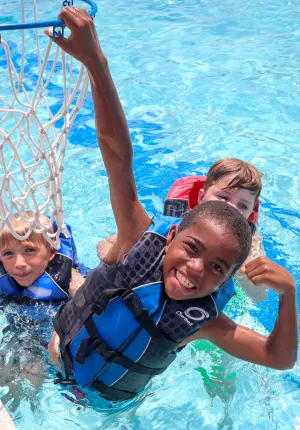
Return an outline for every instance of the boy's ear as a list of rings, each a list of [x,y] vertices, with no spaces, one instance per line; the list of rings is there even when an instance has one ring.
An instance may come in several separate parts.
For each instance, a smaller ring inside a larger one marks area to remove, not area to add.
[[[56,249],[55,248],[51,248],[50,251],[49,263],[52,261],[55,256],[56,252]]]
[[[178,230],[178,225],[174,225],[176,224],[172,225],[168,233],[165,248],[166,253],[172,241],[173,241],[177,234]]]
[[[205,190],[204,189],[200,189],[198,195],[198,204],[202,203],[205,193]]]

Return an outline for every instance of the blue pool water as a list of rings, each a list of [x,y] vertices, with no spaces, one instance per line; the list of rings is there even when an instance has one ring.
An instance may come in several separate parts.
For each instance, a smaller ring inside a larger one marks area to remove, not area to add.
[[[299,284],[300,215],[299,169],[300,107],[299,49],[300,45],[299,2],[291,0],[230,1],[210,0],[155,0],[126,2],[119,0],[103,0],[99,5],[99,12],[95,20],[102,46],[107,56],[128,120],[134,147],[134,166],[139,195],[149,214],[161,211],[164,197],[173,181],[182,175],[205,174],[214,160],[225,157],[238,157],[252,162],[264,173],[260,215],[260,224],[267,255],[291,271]],[[0,395],[20,430],[35,429],[174,429],[300,429],[300,362],[292,370],[280,372],[237,361],[221,354],[214,348],[207,353],[208,345],[186,348],[165,374],[156,378],[145,394],[131,403],[111,405],[90,395],[79,404],[74,399],[73,394],[52,383],[54,373],[46,360],[37,385],[16,371],[11,373],[15,386],[0,378]],[[97,264],[96,245],[98,240],[115,231],[104,167],[97,147],[91,98],[90,93],[70,135],[66,157],[63,189],[66,221],[72,225],[80,260],[92,268]],[[272,292],[264,304],[239,303],[240,296],[234,300],[228,311],[238,320],[263,333],[272,329],[276,316],[278,299]],[[9,16],[11,23],[19,20],[18,1],[14,0],[0,6],[0,17]],[[0,317],[1,340],[0,349],[1,354],[11,340],[6,315]],[[37,1],[40,17],[48,17],[55,9],[55,1]],[[0,69],[0,91],[3,96],[10,91]],[[3,51],[0,45],[0,68],[5,68]],[[17,56],[18,44],[16,35],[12,35],[15,51]],[[31,56],[27,63],[35,62],[34,52],[28,47]],[[58,100],[53,100],[54,109]]]

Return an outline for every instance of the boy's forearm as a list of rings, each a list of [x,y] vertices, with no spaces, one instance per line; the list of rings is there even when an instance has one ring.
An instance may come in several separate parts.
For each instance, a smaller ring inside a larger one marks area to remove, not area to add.
[[[267,286],[262,284],[258,285],[253,284],[242,270],[239,270],[235,275],[235,279],[238,285],[251,299],[257,303],[259,303],[267,299],[269,288],[268,290]],[[265,256],[265,252],[262,241],[262,237],[259,234],[258,229],[252,237],[252,243],[250,251],[246,261],[244,265],[248,262],[260,256]]]
[[[276,363],[276,368],[283,369],[293,367],[297,359],[298,339],[298,318],[297,313],[296,290],[292,290],[280,297],[278,316],[274,329],[268,338],[266,348],[268,353]]]
[[[281,296],[277,322],[271,334],[267,337],[245,327],[238,325],[225,315],[221,313],[217,319],[207,324],[194,335],[187,339],[180,346],[197,339],[207,339],[228,353],[240,359],[268,367],[280,370],[292,368],[297,360],[298,338],[297,308],[296,301],[296,293],[295,288],[292,289]]]
[[[66,27],[70,29],[71,33],[68,38],[53,38],[53,41],[66,52],[84,64],[88,71],[91,82],[96,118],[96,122],[99,144],[108,173],[112,172],[112,180],[118,179],[118,168],[120,167],[124,169],[129,181],[129,188],[133,188],[132,186],[133,178],[131,173],[132,169],[131,165],[132,149],[129,132],[125,116],[113,81],[110,73],[107,60],[99,43],[96,30],[93,21],[86,10],[77,8],[72,6],[63,9],[58,17],[64,20]],[[51,38],[50,30],[48,29],[44,32]],[[116,167],[113,169],[112,165],[116,158]]]
[[[254,302],[259,303],[260,303],[267,299],[268,295],[268,289],[265,285],[261,285],[257,286],[250,281],[245,274],[240,271],[238,271],[235,275],[234,279],[235,279],[236,284],[244,291],[247,296],[251,298]]]
[[[118,163],[119,167],[131,169],[132,157],[132,146],[127,122],[118,94],[111,76],[107,60],[103,53],[100,53],[91,64],[87,65],[89,75],[90,79],[94,103],[96,122],[97,134],[100,148],[107,171],[110,177],[110,172],[113,166],[114,174]]]
[[[72,277],[70,282],[69,291],[68,290],[70,297],[73,297],[78,289],[81,287],[85,280],[78,270],[72,268]]]
[[[127,121],[105,57],[100,48],[96,52],[92,62],[86,63],[91,82],[95,113],[97,134],[99,146],[108,176],[110,191],[110,198],[118,233],[117,242],[112,246],[106,259],[106,264],[114,264],[124,256],[141,236],[151,222],[149,217],[138,199],[132,163],[133,150]]]

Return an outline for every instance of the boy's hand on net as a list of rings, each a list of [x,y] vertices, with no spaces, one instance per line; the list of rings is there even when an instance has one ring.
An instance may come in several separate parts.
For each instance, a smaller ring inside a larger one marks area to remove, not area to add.
[[[241,270],[241,272],[246,274],[250,281],[256,285],[265,285],[267,286],[279,294],[283,295],[290,292],[295,291],[295,282],[291,274],[285,269],[264,256],[260,256],[246,264]]]
[[[60,342],[59,336],[54,330],[54,332],[50,340],[48,347],[49,354],[50,356],[50,360],[56,367],[59,372],[62,372],[62,368],[60,360],[59,346]]]
[[[53,41],[67,53],[71,55],[88,67],[88,65],[92,63],[99,57],[104,57],[98,39],[94,23],[86,10],[73,6],[66,7],[57,17],[64,21],[65,25],[71,32],[68,38],[62,37],[53,37],[51,29],[47,29],[43,32],[54,40]]]

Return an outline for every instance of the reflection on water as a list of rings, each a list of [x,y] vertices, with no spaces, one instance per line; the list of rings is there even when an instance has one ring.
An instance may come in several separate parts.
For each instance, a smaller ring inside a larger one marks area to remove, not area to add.
[[[163,201],[172,182],[181,175],[204,174],[215,159],[232,156],[251,161],[264,173],[264,187],[261,201],[260,224],[267,255],[290,270],[299,282],[299,273],[299,144],[300,82],[296,72],[299,68],[299,25],[295,17],[299,15],[299,4],[293,1],[257,2],[179,0],[175,1],[125,2],[104,0],[95,22],[125,109],[134,145],[134,167],[140,197],[148,212],[152,214],[163,209]],[[176,361],[163,375],[156,377],[144,393],[136,399],[118,404],[106,402],[93,393],[73,387],[65,388],[52,384],[56,374],[48,362],[44,346],[39,347],[39,336],[28,316],[20,316],[18,311],[8,308],[0,317],[0,365],[1,397],[21,430],[37,428],[51,430],[61,427],[65,430],[82,429],[215,429],[219,428],[248,429],[292,429],[300,425],[298,408],[300,379],[299,363],[292,370],[279,372],[239,361],[202,342],[183,350]],[[93,267],[97,264],[96,247],[98,240],[115,231],[104,167],[98,153],[90,93],[69,137],[70,142],[66,156],[63,188],[66,219],[72,227],[80,259],[87,266]],[[241,294],[234,299],[227,310],[236,320],[263,333],[272,329],[277,313],[278,296],[270,292],[267,302],[255,306]],[[45,15],[53,14],[53,2],[47,1],[37,3]],[[9,91],[0,72],[1,96]],[[17,8],[9,8],[12,21],[19,18]],[[3,52],[0,45],[0,68],[3,67]],[[54,93],[52,108],[57,110],[57,100]],[[0,4],[0,17],[5,8]],[[53,91],[59,87],[59,82],[55,83]],[[43,341],[48,339],[44,332]]]

